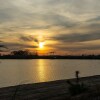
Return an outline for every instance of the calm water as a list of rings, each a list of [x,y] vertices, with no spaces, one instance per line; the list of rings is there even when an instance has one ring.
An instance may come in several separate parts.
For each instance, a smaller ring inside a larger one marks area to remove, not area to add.
[[[2,87],[14,85],[26,83],[32,83],[48,81],[64,79],[73,78],[74,76],[75,71],[78,70],[81,72],[80,76],[87,76],[96,75],[100,75],[100,60],[0,60],[0,87]]]

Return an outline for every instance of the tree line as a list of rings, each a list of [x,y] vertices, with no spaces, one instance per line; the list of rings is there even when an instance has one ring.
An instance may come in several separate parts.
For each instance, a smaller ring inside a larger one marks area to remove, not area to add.
[[[9,54],[4,55],[0,54],[0,59],[100,59],[100,55],[64,55],[66,56],[58,55],[53,55],[55,54],[47,55],[42,56],[44,55],[39,56],[37,52],[31,52],[27,50],[16,50],[18,51],[13,51]]]

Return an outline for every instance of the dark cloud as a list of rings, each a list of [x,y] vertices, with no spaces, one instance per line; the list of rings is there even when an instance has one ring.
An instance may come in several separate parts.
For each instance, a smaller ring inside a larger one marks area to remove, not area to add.
[[[33,41],[34,42],[38,42],[38,39],[37,39],[32,36],[20,36],[20,39],[27,42],[32,42]]]
[[[75,51],[86,50],[100,50],[100,45],[87,45],[75,46],[72,45],[71,47],[58,47],[58,49],[63,50]]]
[[[6,42],[2,42],[2,45],[0,42],[0,47],[2,48],[6,48],[10,50],[14,50],[12,49],[18,50],[16,49],[20,50],[19,49],[31,48],[35,49],[33,48],[37,48],[37,46],[25,44],[15,43]]]
[[[67,45],[63,44],[50,45],[48,46],[52,47],[57,51],[73,51],[75,54],[75,51],[81,51],[84,50],[82,51],[86,50],[84,51],[89,50],[100,50],[100,45],[98,44],[90,44],[78,43],[66,44],[68,43],[65,44]]]
[[[55,36],[50,39],[52,39],[57,41],[66,42],[82,42],[95,40],[99,40],[100,38],[100,33],[99,32],[95,32],[93,33],[89,33],[85,34],[79,33],[81,34],[76,33],[70,34],[64,34]]]
[[[4,45],[0,44],[0,48],[6,48]]]
[[[98,16],[94,18],[88,20],[88,22],[98,22],[99,21],[100,23],[100,16]]]

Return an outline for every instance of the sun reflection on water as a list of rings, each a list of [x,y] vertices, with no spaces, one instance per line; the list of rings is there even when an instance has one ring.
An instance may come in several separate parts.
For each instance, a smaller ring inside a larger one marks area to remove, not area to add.
[[[45,65],[43,60],[38,60],[39,67],[38,65],[38,67],[39,79],[40,82],[44,82],[46,79],[46,74]]]

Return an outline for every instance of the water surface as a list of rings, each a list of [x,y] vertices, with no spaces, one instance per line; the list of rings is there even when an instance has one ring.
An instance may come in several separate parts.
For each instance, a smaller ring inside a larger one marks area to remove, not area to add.
[[[100,75],[100,61],[98,60],[50,60],[35,59],[31,60],[0,60],[0,87],[4,87],[9,86],[20,84],[29,83],[33,83],[49,81],[64,79],[74,78],[75,76],[75,71],[78,70],[81,72],[80,75],[81,77],[85,76]]]

